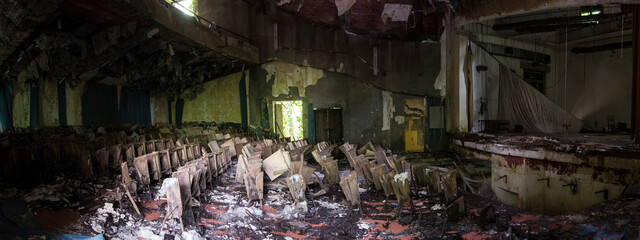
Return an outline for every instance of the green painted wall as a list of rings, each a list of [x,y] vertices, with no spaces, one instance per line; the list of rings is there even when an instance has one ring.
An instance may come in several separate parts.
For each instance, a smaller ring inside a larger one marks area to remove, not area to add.
[[[239,83],[242,76],[242,72],[238,72],[227,76],[203,83],[204,92],[199,94],[196,99],[191,100],[185,99],[183,115],[183,122],[190,122],[205,121],[207,122],[214,121],[218,123],[227,122],[241,123],[241,114],[239,88]],[[249,79],[249,70],[245,71],[246,79]],[[173,103],[172,110],[175,110],[175,100]]]

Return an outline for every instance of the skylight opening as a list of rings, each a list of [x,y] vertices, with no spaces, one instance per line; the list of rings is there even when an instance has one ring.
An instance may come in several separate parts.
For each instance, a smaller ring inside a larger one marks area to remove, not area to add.
[[[188,0],[176,1],[170,0],[172,3],[172,5],[184,13],[190,16],[194,16],[193,9],[194,11],[194,0]]]

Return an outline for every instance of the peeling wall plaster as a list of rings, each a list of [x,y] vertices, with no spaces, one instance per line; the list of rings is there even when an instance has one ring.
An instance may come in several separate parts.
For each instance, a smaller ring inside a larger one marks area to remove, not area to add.
[[[297,87],[300,97],[304,97],[306,87],[317,84],[318,80],[324,76],[324,72],[320,69],[313,68],[304,66],[276,61],[277,62],[264,63],[261,68],[267,71],[266,80],[268,84],[273,78],[274,82],[272,86],[272,96],[277,97],[280,95],[289,95],[289,87]]]
[[[13,110],[13,127],[29,127],[30,123],[30,84],[25,84],[16,83],[12,84],[13,94],[12,106]]]
[[[76,87],[72,88],[67,84],[65,84],[66,96],[66,105],[67,125],[82,125],[82,97],[85,87],[86,81],[81,81]]]
[[[395,108],[393,104],[393,100],[392,93],[387,91],[382,91],[383,114],[383,122],[381,130],[385,131],[386,130],[390,130],[391,120],[393,117],[395,110]]]
[[[239,89],[239,83],[242,76],[242,72],[238,72],[224,77],[207,82],[202,85],[204,92],[199,94],[196,99],[192,100],[185,99],[183,114],[183,122],[206,121],[214,121],[218,123],[225,122],[241,123],[241,115]],[[245,71],[247,82],[249,78],[249,70]]]
[[[39,117],[40,126],[59,126],[59,112],[58,91],[58,86],[56,81],[41,81],[39,88],[39,108],[40,112]],[[31,92],[29,84],[12,84],[13,92],[12,108],[13,114],[13,127],[30,127],[30,106],[31,102],[30,97]],[[66,98],[66,102],[61,104],[66,104],[67,125],[82,125],[82,112],[81,101],[84,88],[85,82],[81,82],[78,86],[72,89],[65,83]]]
[[[169,98],[166,96],[151,96],[150,99],[150,105],[151,110],[152,124],[161,124],[168,123],[169,120],[168,103]]]
[[[58,90],[58,86],[56,81],[45,80],[40,82],[39,98],[40,106],[40,125],[45,126],[59,126]]]

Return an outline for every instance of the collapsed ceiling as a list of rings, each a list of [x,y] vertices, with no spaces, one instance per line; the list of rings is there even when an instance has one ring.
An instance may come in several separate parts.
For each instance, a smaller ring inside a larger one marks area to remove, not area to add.
[[[404,0],[370,1],[340,0],[316,0],[312,1],[298,0],[280,0],[277,4],[277,8],[317,24],[344,29],[346,31],[357,34],[364,34],[410,40],[438,39],[444,28],[442,21],[444,9],[450,5],[431,0]]]
[[[211,79],[240,70],[244,62],[217,52],[190,39],[167,29],[156,21],[138,2],[125,3],[118,0],[96,1],[69,0],[61,1],[30,1],[0,0],[3,13],[0,17],[0,68],[2,72],[2,81],[10,83],[36,83],[40,79],[47,79],[57,81],[67,80],[72,87],[84,80],[96,81],[101,83],[123,85],[136,89],[146,89],[169,94],[178,94],[190,87]]]

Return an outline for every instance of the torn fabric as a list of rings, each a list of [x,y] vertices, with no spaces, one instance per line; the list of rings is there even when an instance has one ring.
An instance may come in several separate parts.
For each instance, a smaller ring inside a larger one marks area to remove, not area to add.
[[[474,81],[473,83],[472,60],[472,53],[471,48],[469,45],[466,52],[463,69],[464,69],[464,72],[467,97],[467,116],[468,122],[467,129],[471,130],[473,125],[473,89]]]
[[[565,132],[566,125],[566,132],[579,132],[584,123],[557,105],[536,89],[531,86],[511,71],[505,65],[500,65],[499,101],[498,112],[498,119],[510,121],[510,128],[520,124],[525,132],[550,133],[560,133]]]

